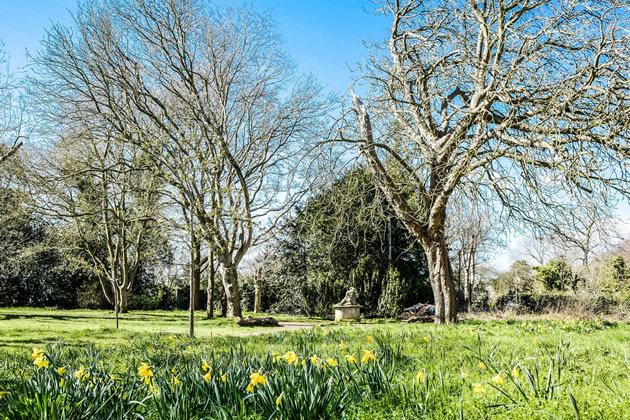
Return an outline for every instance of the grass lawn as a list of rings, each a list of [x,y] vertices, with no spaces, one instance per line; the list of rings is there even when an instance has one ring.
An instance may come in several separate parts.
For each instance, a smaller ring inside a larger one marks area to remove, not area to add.
[[[120,329],[116,331],[113,311],[91,310],[66,310],[19,308],[0,308],[0,350],[28,349],[61,340],[70,345],[105,344],[113,344],[126,342],[131,339],[147,337],[153,334],[176,335],[188,335],[188,311],[133,311],[119,316]],[[208,338],[219,335],[245,335],[270,331],[275,331],[273,327],[264,327],[252,328],[239,326],[229,319],[219,317],[207,319],[204,311],[198,311],[195,320],[195,333],[198,338]],[[320,319],[281,315],[275,317],[279,322],[327,322]]]
[[[135,312],[124,316],[121,332],[110,329],[111,319],[99,320],[107,312],[83,311],[0,310],[0,418],[150,418],[179,419],[192,418],[305,419],[340,418],[373,419],[630,419],[630,324],[598,320],[567,320],[551,319],[468,321],[449,326],[390,323],[365,325],[326,325],[295,331],[248,336],[229,336],[244,329],[221,319],[199,322],[199,338],[187,339],[185,312]],[[50,344],[31,358],[32,346],[59,337],[67,343]]]

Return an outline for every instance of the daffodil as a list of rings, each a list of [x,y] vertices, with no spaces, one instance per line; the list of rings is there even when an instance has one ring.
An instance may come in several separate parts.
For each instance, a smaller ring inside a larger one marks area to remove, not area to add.
[[[345,357],[347,362],[350,363],[355,364],[357,363],[357,359],[353,356],[355,355],[346,355]]]
[[[284,393],[281,393],[276,400],[276,405],[279,406],[281,404],[283,396]]]
[[[50,364],[50,363],[46,357],[47,356],[42,356],[42,357],[35,359],[33,363],[35,365],[39,368],[48,368]]]
[[[59,382],[59,387],[64,387],[66,383],[66,382],[62,377]]]
[[[313,365],[317,365],[318,367],[319,363],[319,360],[317,355],[316,354],[312,356],[310,360]]]
[[[516,378],[519,378],[520,376],[520,371],[518,367],[519,366],[515,366],[512,370],[512,376]]]
[[[372,343],[374,341],[373,337],[369,336],[367,338],[367,343]]]
[[[75,373],[75,377],[79,380],[84,380],[88,378],[89,376],[89,372],[86,372],[85,368],[82,365]]]
[[[257,372],[255,372],[250,375],[251,383],[253,386],[262,385],[266,385],[266,377]]]
[[[206,374],[202,376],[205,381],[205,382],[209,382],[211,380],[212,376],[211,377],[211,372],[210,372],[206,373]]]
[[[502,377],[500,373],[498,374],[492,378],[492,381],[496,384],[500,385],[504,383],[504,379]]]
[[[33,353],[31,354],[31,358],[35,360],[40,358],[44,356],[44,351],[40,349],[38,349],[34,347],[33,349]]]
[[[473,392],[476,393],[482,394],[486,392],[486,390],[482,383],[475,383],[477,384],[473,384]]]
[[[425,377],[424,374],[424,372],[420,371],[416,376],[416,380],[419,382],[423,382]]]
[[[337,360],[333,358],[328,358],[326,361],[327,364],[332,367],[335,366],[339,365],[338,364]]]
[[[174,376],[172,380],[174,386],[175,385],[181,385],[181,383],[177,376]]]
[[[430,341],[430,337],[425,336],[424,338],[423,336],[423,340],[426,342],[429,342]]]
[[[254,390],[254,386],[250,383],[247,388],[248,393],[249,392],[253,392]]]
[[[211,371],[212,369],[211,365],[205,360],[202,360],[202,369],[204,372]]]
[[[469,376],[467,372],[466,371],[462,371],[461,373],[461,377],[464,379],[465,379]]]
[[[301,363],[302,366],[305,366],[307,362],[306,363],[306,359],[303,359]]]
[[[57,373],[60,375],[64,375],[66,371],[66,368],[64,367],[60,367],[57,369]]]
[[[145,384],[149,384],[152,382],[152,378],[154,375],[152,371],[147,363],[143,363],[137,368],[138,374],[138,375],[142,377],[143,381]]]
[[[227,376],[221,372],[220,375],[220,377],[223,383],[226,383],[227,381]]]
[[[122,397],[123,400],[126,400],[127,398],[127,396],[125,392],[123,392]]]
[[[361,360],[362,363],[366,363],[371,360],[376,360],[376,357],[374,351],[368,350],[364,350],[364,352],[363,356]]]
[[[296,353],[292,351],[287,351],[283,357],[285,359],[287,363],[296,365],[295,364],[297,363],[298,357]]]
[[[177,371],[176,367],[174,367],[171,369],[171,373],[174,375],[175,375]]]
[[[478,366],[480,370],[481,368],[482,370],[486,368],[486,366],[483,362],[479,362]]]
[[[340,350],[344,350],[346,347],[344,343],[342,342],[339,343],[339,348]]]

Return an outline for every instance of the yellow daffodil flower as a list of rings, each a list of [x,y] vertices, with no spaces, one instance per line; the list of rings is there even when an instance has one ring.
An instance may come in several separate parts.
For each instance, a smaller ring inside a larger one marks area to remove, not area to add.
[[[33,353],[31,354],[31,358],[35,360],[36,359],[38,359],[44,356],[44,351],[40,349],[38,349],[34,347],[33,349]]]
[[[426,342],[429,342],[430,341],[430,337],[425,336],[424,338],[423,336],[423,340]]]
[[[75,373],[75,377],[79,380],[84,380],[88,378],[89,377],[89,373],[87,372],[83,366],[81,366]]]
[[[278,407],[281,403],[283,397],[283,393],[281,393],[276,400],[276,404]]]
[[[64,387],[66,383],[66,382],[62,377],[59,382],[59,387]]]
[[[425,377],[423,372],[421,370],[416,376],[416,380],[419,382],[423,382]]]
[[[204,372],[211,371],[212,369],[211,365],[205,360],[202,360],[202,369]]]
[[[355,355],[346,355],[345,357],[348,363],[351,363],[355,364],[357,363],[357,359],[353,356]]]
[[[181,385],[181,383],[177,376],[174,376],[172,380],[174,386],[175,385]]]
[[[373,337],[369,336],[367,338],[367,343],[372,343],[374,341]]]
[[[211,377],[211,372],[210,372],[206,373],[206,374],[202,376],[205,381],[205,382],[209,382],[211,380],[212,376]]]
[[[292,351],[288,351],[283,357],[289,364],[294,364],[297,362],[298,358],[297,354],[296,353]]]
[[[66,371],[66,368],[65,367],[61,367],[57,369],[57,373],[60,375],[64,375]]]
[[[492,378],[492,381],[496,384],[500,385],[504,383],[504,379],[502,377],[500,373],[498,374]]]
[[[227,378],[225,374],[220,373],[220,376],[223,383],[226,383],[227,382]]]
[[[486,392],[486,390],[482,383],[477,383],[473,385],[473,392],[476,393],[482,394]]]
[[[328,358],[326,361],[327,364],[332,367],[335,366],[339,365],[338,364],[337,360],[333,358]]]
[[[253,392],[254,390],[254,386],[250,383],[247,388],[248,393],[249,392]]]
[[[251,383],[253,386],[257,386],[258,384],[262,385],[266,385],[266,377],[257,372],[254,372],[254,373],[250,375]]]
[[[483,362],[479,362],[478,366],[480,370],[481,368],[482,370],[486,368],[486,366]]]
[[[142,377],[144,383],[146,384],[150,384],[154,375],[148,364],[144,363],[143,363],[137,368],[138,374],[138,375]]]
[[[512,370],[512,376],[516,378],[519,378],[520,376],[520,371],[518,367],[516,365]]]
[[[362,363],[366,363],[371,360],[376,360],[376,357],[374,351],[366,350],[364,350],[364,352],[363,356],[361,360]]]
[[[345,344],[342,342],[340,342],[339,345],[339,349],[342,350],[346,348]]]
[[[42,356],[42,357],[35,359],[33,363],[39,368],[48,368],[50,364],[50,363],[46,357],[47,356]]]

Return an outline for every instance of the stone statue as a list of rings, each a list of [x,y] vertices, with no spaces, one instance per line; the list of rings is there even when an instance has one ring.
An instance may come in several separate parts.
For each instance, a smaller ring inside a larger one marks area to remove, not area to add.
[[[347,290],[345,297],[343,299],[337,306],[344,306],[359,305],[356,301],[355,294],[355,289],[352,287]]]

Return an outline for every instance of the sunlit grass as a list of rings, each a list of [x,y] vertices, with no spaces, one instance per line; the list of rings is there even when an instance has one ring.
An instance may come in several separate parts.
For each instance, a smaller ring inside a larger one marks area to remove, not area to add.
[[[120,315],[120,329],[116,331],[113,311],[89,310],[64,310],[21,308],[0,308],[0,349],[28,348],[61,340],[71,345],[104,344],[124,343],[131,339],[146,337],[152,334],[181,335],[188,335],[188,311],[132,311]],[[230,318],[218,317],[207,319],[203,311],[197,311],[195,323],[195,333],[198,338],[207,338],[218,335],[244,335],[275,330],[270,327],[260,327],[254,328],[237,326]],[[324,320],[282,315],[276,317],[279,321],[324,322]]]
[[[316,418],[295,413],[309,413],[308,406],[316,403],[321,416],[373,419],[457,419],[499,418],[512,419],[630,419],[630,325],[605,319],[569,320],[555,318],[484,321],[472,320],[449,326],[426,324],[327,325],[299,331],[237,337],[216,335],[189,340],[183,332],[178,334],[144,332],[135,338],[113,330],[102,330],[98,336],[82,337],[95,346],[61,345],[47,346],[51,356],[51,368],[38,368],[31,357],[32,350],[21,345],[0,350],[0,392],[11,392],[13,396],[0,399],[0,412],[11,403],[20,412],[44,387],[55,407],[65,407],[58,387],[57,366],[65,367],[70,378],[83,365],[104,381],[94,384],[94,390],[71,383],[73,396],[84,402],[86,412],[93,412],[105,403],[108,412],[128,412],[155,418]],[[138,323],[145,316],[147,327],[168,328],[170,322],[184,322],[179,328],[185,330],[185,313],[164,312],[139,315]],[[150,367],[161,393],[152,391],[137,370],[144,363]],[[265,385],[258,383],[248,391],[256,372],[266,377]],[[205,381],[204,359],[213,368],[211,376]],[[24,418],[42,415],[40,410],[27,412]],[[215,320],[217,331],[226,326],[224,320]],[[129,405],[130,399],[143,405]],[[81,335],[77,326],[73,334]]]

